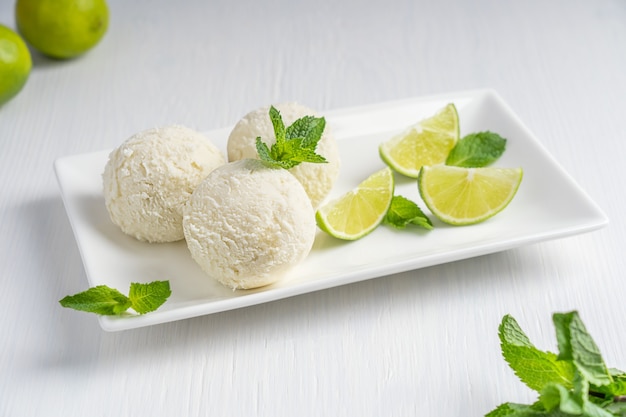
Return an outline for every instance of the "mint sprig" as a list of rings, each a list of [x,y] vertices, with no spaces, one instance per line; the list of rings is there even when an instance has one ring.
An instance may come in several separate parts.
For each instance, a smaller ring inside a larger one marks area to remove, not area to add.
[[[383,221],[386,224],[399,229],[405,229],[410,223],[429,230],[433,230],[433,225],[431,221],[419,207],[416,203],[400,195],[394,195],[387,213]]]
[[[498,134],[488,131],[471,133],[459,140],[455,146],[450,152],[446,161],[446,165],[471,168],[476,167],[484,167],[489,165],[496,161],[504,152],[506,148],[506,139]]]
[[[505,315],[499,327],[499,333],[503,356],[518,377],[528,386],[539,393],[538,401],[529,405],[510,403],[504,403],[486,415],[488,417],[556,417],[567,416],[600,417],[626,416],[626,373],[606,367],[599,350],[576,311],[566,313],[557,313],[553,315],[559,354],[538,350],[529,340],[513,317]]]
[[[539,350],[532,344],[513,317],[506,315],[499,327],[499,335],[503,357],[521,380],[533,390],[540,391],[548,383],[564,384],[568,389],[573,386],[571,382],[575,371],[569,362],[559,361],[556,354]]]
[[[598,386],[610,385],[613,381],[608,369],[604,363],[599,349],[587,331],[578,314],[572,313],[563,314],[557,313],[553,315],[553,321],[555,325],[559,352],[559,359],[563,361],[571,362],[578,371],[584,376],[586,380]]]
[[[63,298],[58,302],[64,307],[92,313],[100,315],[124,315],[130,307],[139,314],[145,314],[156,310],[168,299],[171,293],[169,281],[154,281],[146,284],[140,283],[131,283],[128,297],[117,290],[104,285],[92,287],[85,291],[69,296]]]
[[[288,127],[285,126],[279,111],[273,106],[271,106],[269,112],[270,119],[272,123],[276,139],[276,141],[270,148],[263,142],[261,137],[256,137],[256,146],[259,157],[274,167],[278,167],[286,169],[292,168],[303,162],[316,163],[326,163],[327,161],[324,157],[316,153],[316,148],[319,141],[325,128],[325,119],[311,116],[305,116],[297,120]]]

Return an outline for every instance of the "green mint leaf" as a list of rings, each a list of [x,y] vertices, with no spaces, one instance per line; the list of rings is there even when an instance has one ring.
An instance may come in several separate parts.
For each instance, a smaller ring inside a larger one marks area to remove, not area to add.
[[[302,138],[294,138],[284,143],[282,149],[282,154],[278,154],[275,152],[269,151],[265,143],[264,143],[257,137],[257,151],[260,159],[265,161],[274,167],[288,169],[292,168],[303,162],[323,163],[327,162],[325,158],[315,153],[315,151],[311,149],[303,148],[301,144],[303,140]]]
[[[276,153],[276,147],[270,150],[266,144],[262,141],[260,137],[256,137],[256,147],[259,158],[270,166],[276,168],[280,168],[289,169],[298,164],[292,162],[288,160],[284,161],[279,157],[278,159],[275,155]]]
[[[611,376],[612,380],[611,384],[599,386],[591,384],[590,392],[593,392],[596,396],[601,397],[606,399],[610,399],[616,397],[626,397],[626,374],[622,371],[615,369],[609,369],[609,373]]]
[[[271,156],[270,150],[267,145],[263,142],[262,141],[260,137],[256,137],[256,148],[260,159],[270,163],[274,162],[273,158]]]
[[[312,149],[304,145],[305,138],[297,137],[289,140],[285,143],[283,154],[284,160],[280,162],[292,163],[294,166],[302,162],[308,162],[321,163],[326,162],[325,158],[315,153],[315,148]]]
[[[600,351],[585,327],[576,311],[567,313],[554,313],[553,320],[555,326],[559,351],[559,359],[563,361],[571,361],[582,376],[595,386],[603,386],[612,384],[613,380],[602,358]]]
[[[303,138],[302,145],[309,149],[315,149],[322,135],[325,128],[325,118],[318,118],[311,116],[306,116],[295,121],[292,125],[288,127],[286,133],[287,139],[299,138]]]
[[[573,360],[573,355],[571,343],[570,323],[572,318],[572,314],[557,314],[559,313],[553,315],[553,321],[556,331],[556,336],[559,352],[559,357],[563,360]]]
[[[414,224],[432,231],[433,226],[431,221],[423,212],[416,203],[400,195],[395,195],[392,199],[391,205],[384,219],[384,223],[399,229],[406,228],[408,224]]]
[[[505,403],[500,405],[495,409],[484,416],[487,417],[502,417],[507,416],[514,417],[518,416],[520,417],[529,415],[522,412],[527,411],[528,413],[530,406],[526,405],[510,403]]]
[[[541,400],[537,403],[530,405],[511,403],[503,403],[484,417],[566,417],[570,416],[591,417],[605,417],[624,416],[618,413],[611,414],[609,409],[614,403],[608,406],[604,409],[592,403],[585,403],[581,407],[572,396],[571,392],[561,386],[560,388],[551,385],[546,388],[546,391],[543,395],[542,400],[547,402],[551,408],[549,409],[545,408]],[[619,412],[619,407],[614,408]]]
[[[156,281],[145,284],[139,283],[131,283],[129,294],[129,298],[132,304],[131,306],[138,314],[143,314],[154,311],[160,307],[169,297],[171,293],[169,281]]]
[[[540,401],[548,412],[557,409],[564,413],[571,415],[581,415],[583,410],[582,399],[577,397],[572,391],[560,384],[550,383],[542,389],[540,396]]]
[[[131,306],[138,314],[144,314],[155,310],[161,306],[171,294],[169,281],[155,281],[145,284],[131,283],[130,289],[128,297],[116,290],[105,285],[96,286],[77,294],[65,297],[58,302],[64,307],[82,311],[89,312],[101,315],[123,315]]]
[[[601,390],[599,391],[612,396],[626,396],[626,374],[620,371],[614,370],[610,370],[613,381],[611,384],[601,387],[597,387]]]
[[[447,157],[446,164],[461,167],[484,167],[489,165],[496,161],[503,153],[506,147],[506,140],[496,133],[485,131],[476,133],[470,134],[459,140]]]
[[[286,129],[283,121],[279,111],[273,106],[271,106],[269,112],[270,119],[272,123],[274,131],[277,144],[282,144],[286,139]]]
[[[551,417],[564,416],[560,412],[556,413],[552,412],[547,412],[543,407],[541,403],[536,403],[532,405],[528,405],[513,403],[503,403],[484,417],[505,417],[503,416],[512,417]]]
[[[540,400],[544,406],[548,411],[558,410],[568,416],[601,417],[612,417],[613,415],[601,406],[596,404],[589,400],[589,383],[578,371],[574,383],[574,389],[570,390],[559,384],[548,384],[541,392]]]
[[[290,157],[290,161],[296,164],[301,162],[320,163],[325,163],[328,161],[324,157],[314,152],[314,150],[302,148],[297,150],[292,153]]]
[[[507,361],[523,381],[532,388],[541,385],[540,373],[536,373],[539,367],[545,366],[543,387],[537,390],[540,394],[539,401],[530,406],[508,403],[503,404],[487,415],[487,417],[509,416],[516,417],[561,417],[570,416],[593,417],[626,417],[626,377],[626,373],[615,369],[607,369],[603,362],[598,349],[585,328],[577,312],[559,313],[552,315],[557,332],[557,339],[560,355],[539,351],[532,345],[515,320],[508,315],[503,318],[499,330],[503,353]],[[555,370],[554,366],[566,368]]]
[[[119,315],[126,311],[131,305],[130,299],[118,291],[103,285],[99,285],[71,296],[67,296],[59,301],[63,307],[70,308],[81,311],[89,312],[101,315]]]
[[[325,163],[328,161],[322,156],[317,154],[315,150],[325,127],[325,119],[310,116],[306,116],[297,120],[290,126],[286,128],[279,111],[271,105],[269,112],[270,117],[276,138],[276,142],[270,148],[264,143],[260,137],[256,137],[256,148],[260,159],[268,162],[271,166],[289,169],[294,167],[303,162],[316,163]]]
[[[623,414],[614,414],[613,412],[609,411],[605,408],[588,401],[583,404],[582,417],[608,417],[623,416]]]
[[[586,403],[583,409],[582,417],[614,417],[619,416],[624,417],[624,414],[615,414],[602,407],[596,405],[592,403]]]
[[[556,354],[539,350],[533,345],[512,316],[505,315],[499,327],[499,334],[503,356],[520,380],[533,390],[540,392],[546,384],[551,383],[560,384],[568,388],[572,387],[574,376],[574,369],[570,362],[559,360]]]
[[[612,413],[613,417],[614,416],[626,417],[626,400],[622,400],[624,401],[614,402],[608,404],[604,407],[606,411]]]

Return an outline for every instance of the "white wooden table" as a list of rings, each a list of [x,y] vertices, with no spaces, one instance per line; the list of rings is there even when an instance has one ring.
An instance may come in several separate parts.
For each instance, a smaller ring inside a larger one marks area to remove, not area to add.
[[[626,233],[623,170],[626,146],[623,124],[626,101],[626,3],[622,0],[432,1],[418,0],[295,2],[110,0],[111,24],[102,44],[78,60],[57,62],[35,55],[32,76],[18,97],[0,109],[0,383],[0,416],[410,416],[480,416],[506,401],[531,402],[536,395],[517,380],[500,355],[497,327],[503,315],[510,312],[541,349],[556,350],[551,313],[577,309],[611,367],[626,369],[624,318]],[[250,109],[276,101],[297,100],[321,111],[445,92],[488,87],[496,90],[611,220],[602,230],[222,313],[116,333],[102,332],[95,316],[60,308],[58,299],[87,288],[85,273],[51,167],[56,157],[113,148],[130,135],[146,128],[177,122],[203,131],[231,125]],[[12,1],[0,3],[0,22],[14,27]]]

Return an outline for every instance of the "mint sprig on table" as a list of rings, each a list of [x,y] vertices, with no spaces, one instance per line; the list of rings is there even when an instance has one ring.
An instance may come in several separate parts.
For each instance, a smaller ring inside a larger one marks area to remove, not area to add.
[[[157,310],[169,297],[171,293],[169,281],[155,281],[148,283],[131,283],[128,297],[117,290],[104,285],[92,287],[85,291],[69,296],[65,297],[58,302],[64,307],[92,313],[100,315],[121,315],[127,312],[129,308],[140,314],[145,314]]]
[[[539,394],[538,400],[532,404],[504,403],[486,415],[486,417],[562,417],[567,416],[600,417],[626,416],[626,373],[606,366],[599,350],[576,311],[566,313],[557,313],[553,315],[559,354],[539,350],[530,341],[513,317],[506,315],[499,326],[499,334],[503,356],[520,380]]]
[[[328,161],[322,156],[317,154],[315,150],[325,128],[325,119],[311,116],[305,116],[297,120],[287,128],[285,126],[279,111],[273,106],[271,106],[269,112],[270,119],[272,123],[276,139],[276,141],[270,148],[262,141],[261,137],[256,137],[256,146],[259,157],[273,166],[288,169],[292,168],[303,162],[318,163],[325,163]]]

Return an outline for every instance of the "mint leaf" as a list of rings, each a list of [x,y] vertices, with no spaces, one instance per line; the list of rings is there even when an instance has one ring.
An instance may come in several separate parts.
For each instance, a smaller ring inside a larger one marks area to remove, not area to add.
[[[433,227],[431,220],[426,216],[416,203],[400,195],[395,195],[392,199],[390,207],[384,219],[384,223],[399,229],[403,229],[409,224],[413,224],[431,230]]]
[[[168,298],[171,294],[169,281],[156,281],[144,284],[138,283],[131,283],[129,297],[132,304],[131,307],[140,314],[143,314],[154,311],[160,307]]]
[[[489,417],[510,416],[515,417],[557,417],[566,416],[599,417],[626,416],[626,373],[615,369],[608,369],[602,360],[598,347],[588,333],[577,312],[559,313],[552,315],[556,329],[559,352],[558,356],[549,352],[541,352],[534,347],[513,318],[507,315],[503,319],[499,329],[503,355],[523,382],[540,393],[539,401],[530,406],[508,403],[503,404],[487,415]]]
[[[532,344],[513,317],[505,315],[499,327],[499,334],[501,342],[502,353],[506,361],[516,374],[527,386],[536,391],[540,392],[547,383],[561,384],[571,389],[574,375],[573,368],[569,362],[559,361],[557,355],[553,353],[540,351]]]
[[[502,417],[506,416],[517,417],[525,417],[533,414],[524,414],[530,411],[530,406],[526,405],[510,403],[505,403],[500,405],[495,409],[484,416],[487,417]]]
[[[563,314],[559,314],[557,313],[553,315],[553,322],[555,326],[556,332],[556,336],[561,360],[573,360],[570,329],[571,315]]]
[[[582,415],[592,417],[604,417],[611,416],[611,414],[606,412],[603,408],[604,407],[612,402],[612,398],[608,399],[597,393],[591,391],[591,385],[587,379],[577,370],[575,373],[574,386],[573,393],[576,399],[582,406]]]
[[[612,417],[619,416],[623,417],[626,415],[618,413],[615,413],[609,409],[610,404],[603,406],[598,405],[591,402],[585,402],[583,406],[583,411],[581,415],[584,417]]]
[[[314,150],[322,135],[325,128],[325,118],[318,118],[311,116],[306,116],[297,120],[286,129],[286,139],[303,138],[303,146],[309,149],[313,149]]]
[[[315,163],[325,163],[328,161],[324,157],[316,153],[314,149],[301,148],[293,152],[290,156],[290,161],[298,163],[304,162]],[[292,140],[291,142],[296,142],[296,140]]]
[[[545,386],[541,392],[540,399],[541,402],[547,411],[551,411],[557,409],[567,414],[574,415],[581,415],[583,408],[582,403],[582,399],[576,397],[576,396],[572,391],[560,384],[550,383]]]
[[[273,161],[270,150],[267,145],[263,142],[262,141],[260,137],[256,137],[256,146],[257,152],[261,160],[268,161]]]
[[[602,407],[593,403],[589,401],[585,401],[583,405],[582,416],[587,417],[608,417],[623,416],[623,414],[615,414],[607,409],[607,407]]]
[[[487,131],[470,134],[459,140],[448,156],[445,164],[462,167],[485,167],[496,161],[503,153],[506,147],[506,140],[496,133]]]
[[[271,106],[269,112],[270,119],[272,123],[274,132],[275,132],[276,144],[280,146],[277,146],[280,148],[286,139],[286,129],[282,117],[277,109]]]
[[[626,400],[624,400],[620,402],[613,402],[605,406],[605,410],[611,413],[615,416],[617,416],[626,417]]]
[[[256,137],[256,148],[260,159],[267,162],[272,166],[287,169],[293,168],[303,162],[316,163],[327,163],[326,159],[322,156],[316,153],[316,148],[324,130],[325,126],[325,119],[311,116],[305,116],[297,120],[289,127],[285,127],[282,117],[277,109],[271,106],[269,112],[275,135],[276,141],[270,148],[264,143],[260,137]]]
[[[589,400],[589,382],[577,372],[574,384],[574,390],[569,390],[563,386],[558,384],[548,384],[541,393],[540,400],[548,411],[557,410],[568,416],[601,417],[613,417],[613,414],[602,407]]]
[[[101,315],[119,315],[126,311],[131,305],[130,299],[116,290],[104,285],[99,285],[71,296],[66,296],[58,302],[64,307],[87,312],[95,313]]]
[[[484,417],[505,417],[503,416],[512,417],[553,417],[562,416],[562,414],[547,413],[540,403],[537,403],[532,405],[528,405],[512,403],[503,403]]]
[[[611,385],[613,380],[602,358],[600,351],[585,327],[576,311],[568,313],[557,313],[553,315],[553,320],[556,330],[557,340],[560,354],[559,359],[566,361],[571,361],[579,372],[592,384],[598,386]]]
[[[626,374],[620,371],[616,370],[610,370],[613,382],[611,384],[601,387],[597,387],[601,389],[601,392],[614,396],[626,396]]]
[[[68,308],[103,315],[122,315],[131,307],[140,314],[144,314],[155,310],[163,304],[171,294],[169,285],[169,281],[155,281],[147,284],[143,284],[131,283],[130,293],[128,297],[116,290],[105,285],[96,286],[77,294],[65,297],[59,301],[62,306]]]

